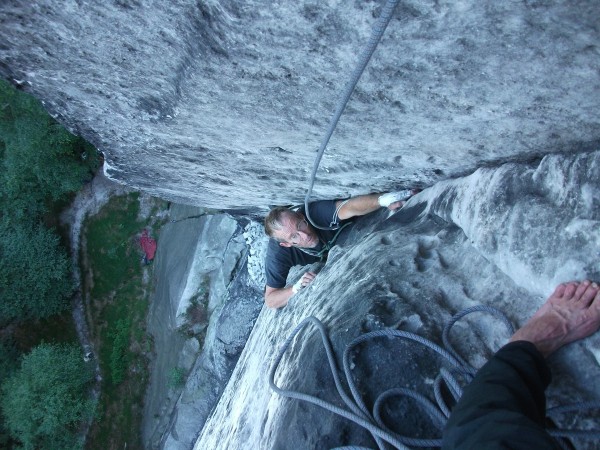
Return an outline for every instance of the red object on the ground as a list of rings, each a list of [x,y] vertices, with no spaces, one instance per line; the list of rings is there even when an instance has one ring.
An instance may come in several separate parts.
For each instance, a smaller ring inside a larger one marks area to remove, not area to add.
[[[145,254],[148,261],[152,261],[154,259],[157,246],[156,241],[148,235],[148,230],[144,229],[141,236],[140,240],[140,244]]]

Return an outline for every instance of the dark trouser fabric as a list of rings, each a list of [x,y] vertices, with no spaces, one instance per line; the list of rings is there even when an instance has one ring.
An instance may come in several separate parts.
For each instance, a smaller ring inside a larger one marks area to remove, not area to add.
[[[471,384],[467,386],[461,399],[453,409],[443,434],[443,449],[471,449],[476,450],[499,449],[558,449],[556,442],[544,429],[545,406],[545,390],[551,379],[550,371],[543,357],[533,344],[525,341],[517,341],[504,346],[480,369]]]

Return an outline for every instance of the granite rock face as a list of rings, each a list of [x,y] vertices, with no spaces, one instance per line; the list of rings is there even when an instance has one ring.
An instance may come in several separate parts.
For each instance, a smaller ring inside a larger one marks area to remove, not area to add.
[[[383,211],[358,221],[345,246],[333,247],[327,263],[310,286],[295,296],[281,311],[263,308],[217,407],[203,429],[194,449],[269,449],[306,448],[325,449],[346,446],[377,448],[369,433],[353,423],[315,405],[277,395],[269,389],[268,374],[285,339],[301,320],[311,315],[321,320],[328,331],[339,367],[346,345],[358,336],[371,331],[395,329],[414,332],[441,345],[442,327],[455,313],[476,305],[492,305],[505,313],[513,324],[522,325],[539,307],[556,284],[573,279],[600,279],[600,151],[571,157],[551,155],[534,164],[507,164],[495,169],[481,169],[466,177],[440,183],[412,198],[403,209],[390,217]],[[406,341],[382,338],[361,344],[350,353],[350,373],[370,410],[379,394],[391,388],[408,387],[433,400],[433,382],[442,364],[432,351]],[[314,326],[309,326],[293,340],[274,377],[277,386],[315,396],[341,406],[320,338]],[[600,388],[596,380],[600,369],[600,333],[562,349],[549,360],[554,379],[548,390],[548,406],[600,398]],[[473,366],[478,368],[511,336],[504,325],[494,317],[479,313],[457,322],[449,336],[457,352]],[[441,433],[415,404],[392,399],[386,402],[384,417],[386,425],[401,435],[436,439]],[[595,449],[594,440],[576,440],[575,449]],[[595,419],[578,418],[577,426],[597,427],[597,415]],[[574,426],[570,418],[552,416],[561,427]]]
[[[155,370],[148,393],[143,436],[147,448],[189,449],[200,432],[195,448],[260,449],[333,447],[348,444],[374,446],[370,436],[347,422],[270,392],[265,377],[284,338],[303,317],[314,315],[326,323],[338,356],[351,339],[366,331],[388,328],[406,329],[438,340],[444,320],[469,305],[490,304],[504,310],[515,323],[521,323],[539,306],[554,284],[573,278],[599,278],[600,106],[600,32],[596,0],[505,2],[465,0],[410,0],[401,2],[326,151],[314,191],[316,198],[331,198],[412,186],[433,186],[415,197],[403,211],[387,219],[384,212],[358,222],[347,246],[336,248],[313,284],[280,312],[263,308],[254,326],[261,305],[260,248],[244,253],[244,242],[258,242],[229,217],[200,218],[204,211],[180,211],[182,221],[167,226],[159,242],[172,241],[170,258],[159,248],[156,269],[164,274],[149,320],[158,338],[156,367],[190,366],[195,347],[176,334],[179,318],[207,274],[211,284],[210,309],[214,312],[204,346],[181,395],[165,402],[166,373]],[[39,1],[5,0],[0,6],[0,75],[39,98],[58,120],[96,145],[105,154],[105,173],[116,181],[172,201],[209,208],[260,211],[274,204],[296,203],[303,200],[315,154],[343,88],[381,10],[382,1],[282,1],[189,0]],[[355,374],[370,404],[378,390],[399,384],[398,373],[407,374],[413,387],[425,389],[437,370],[435,359],[393,342],[353,354]],[[556,384],[549,390],[552,403],[599,396],[597,378],[600,347],[597,336],[557,354],[553,364]],[[320,342],[308,331],[293,344],[276,377],[278,384],[335,400]],[[454,329],[456,346],[476,366],[507,338],[505,330],[486,318],[476,318]],[[396,421],[405,414],[401,406],[390,418],[400,432],[436,433],[425,420]],[[201,432],[202,425],[225,388],[224,394]]]
[[[152,449],[165,445],[169,448],[189,448],[224,387],[262,305],[262,292],[248,286],[246,266],[246,247],[239,222],[224,214],[208,215],[201,208],[173,205],[169,212],[170,222],[162,227],[158,240],[159,244],[154,272],[156,288],[152,296],[148,320],[148,330],[153,337],[155,355],[151,364],[151,375],[144,402],[144,417],[141,431],[145,448]],[[170,373],[175,369],[183,370],[188,382],[182,390],[170,385]]]
[[[0,74],[39,98],[60,121],[95,144],[106,156],[106,173],[115,180],[163,198],[204,207],[265,209],[269,205],[297,202],[303,198],[314,157],[338,98],[381,10],[382,1],[307,1],[289,2],[217,0],[198,1],[118,0],[107,2],[79,0],[25,2],[9,0],[0,5]],[[594,149],[600,135],[598,112],[600,104],[600,35],[596,1],[507,2],[409,0],[401,2],[335,133],[322,163],[314,196],[321,198],[385,190],[410,185],[425,185],[510,160],[532,160],[548,153]]]

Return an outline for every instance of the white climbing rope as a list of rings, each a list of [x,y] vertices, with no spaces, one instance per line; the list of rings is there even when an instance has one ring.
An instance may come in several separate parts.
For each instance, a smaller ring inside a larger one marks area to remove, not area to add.
[[[319,226],[314,223],[311,218],[308,206],[315,180],[317,171],[321,160],[328,143],[347,104],[359,80],[382,36],[390,21],[399,0],[388,0],[383,9],[378,20],[372,30],[371,36],[366,46],[360,56],[357,65],[352,74],[339,101],[335,112],[331,120],[327,131],[322,141],[315,160],[305,200],[305,209],[306,217],[312,225],[316,228],[324,230],[328,230],[333,228]]]

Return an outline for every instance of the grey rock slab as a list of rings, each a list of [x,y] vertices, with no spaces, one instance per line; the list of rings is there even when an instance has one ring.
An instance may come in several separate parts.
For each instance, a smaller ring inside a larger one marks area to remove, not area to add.
[[[186,321],[185,314],[195,295],[202,290],[208,291],[209,312],[220,309],[226,300],[227,289],[235,274],[235,270],[245,248],[237,221],[227,215],[201,215],[202,210],[173,204],[169,214],[176,221],[167,223],[160,231],[154,274],[156,287],[152,296],[148,318],[148,330],[154,338],[154,356],[151,366],[151,376],[145,399],[142,434],[146,447],[153,448],[159,443],[173,416],[173,408],[178,398],[178,393],[169,391],[168,383],[169,372],[174,368],[181,367],[188,369],[195,364],[197,355],[200,349],[196,339],[191,340],[180,330]]]
[[[198,339],[193,337],[186,340],[181,351],[179,358],[179,362],[178,367],[184,368],[187,372],[191,369],[197,358],[200,350],[200,347]]]
[[[148,332],[153,336],[154,346],[154,354],[150,366],[150,378],[144,401],[144,411],[142,427],[142,438],[146,446],[153,435],[161,432],[156,429],[161,426],[161,421],[168,418],[173,401],[168,395],[168,381],[169,371],[178,366],[181,352],[187,338],[177,331],[177,314],[185,285],[189,275],[198,240],[199,218],[175,223],[170,223],[161,228],[157,241],[158,245],[154,266],[155,290],[151,297],[148,318]],[[171,213],[178,214],[178,206],[173,206]]]
[[[504,311],[512,323],[519,326],[539,307],[555,284],[571,278],[598,278],[599,180],[597,174],[600,152],[571,156],[551,155],[534,164],[507,164],[495,169],[481,169],[470,176],[439,184],[414,196],[402,210],[390,216],[383,210],[359,221],[345,245],[333,248],[327,263],[311,285],[292,298],[283,310],[262,310],[221,398],[194,446],[198,450],[208,448],[247,449],[327,448],[354,445],[376,448],[369,434],[351,422],[311,404],[279,396],[270,390],[267,378],[281,345],[297,324],[310,315],[319,318],[327,328],[339,367],[345,346],[356,337],[370,331],[389,329],[409,330],[440,344],[443,325],[456,313],[474,305],[489,305]],[[377,395],[391,387],[408,387],[432,398],[432,384],[440,366],[439,358],[429,350],[387,337],[359,345],[349,354],[351,374],[370,410]],[[275,375],[275,383],[282,388],[303,392],[340,405],[319,335],[311,325],[293,340]],[[564,348],[549,360],[555,377],[547,392],[550,405],[600,398],[598,384],[593,382],[600,369],[600,334]],[[480,367],[511,335],[496,318],[478,313],[457,322],[449,335],[455,349],[474,367]],[[385,418],[387,425],[398,433],[418,437],[439,437],[441,432],[410,403],[390,399]],[[575,441],[577,449],[594,449],[594,441]],[[571,426],[570,419],[558,419],[558,425]]]
[[[226,300],[218,310],[213,313],[210,326],[205,340],[202,352],[196,361],[177,404],[172,420],[163,436],[160,448],[167,450],[181,450],[191,448],[210,413],[218,402],[247,340],[256,319],[263,305],[263,293],[251,287],[246,266],[242,265],[229,287]]]
[[[599,151],[566,158],[555,155],[546,156],[540,163],[526,168],[517,164],[508,164],[496,169],[479,169],[473,174],[461,180],[442,182],[413,199],[412,204],[429,199],[427,210],[459,226],[479,251],[521,286],[541,295],[549,295],[557,284],[574,279],[600,279],[599,249],[600,245],[600,195],[599,191],[600,169]],[[588,248],[589,252],[581,251]]]
[[[220,209],[265,209],[270,205],[302,201],[315,154],[349,76],[381,10],[381,1],[284,2],[219,0],[137,1],[98,2],[42,0],[34,2],[4,1],[0,7],[0,74],[27,92],[32,92],[59,121],[94,144],[106,155],[105,173],[119,182],[172,201]],[[599,141],[600,59],[596,0],[539,2],[443,1],[414,0],[400,4],[337,129],[322,162],[314,197],[328,198],[416,185],[422,186],[511,160],[528,161],[550,152],[577,152],[596,148]]]

